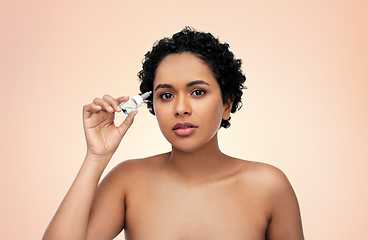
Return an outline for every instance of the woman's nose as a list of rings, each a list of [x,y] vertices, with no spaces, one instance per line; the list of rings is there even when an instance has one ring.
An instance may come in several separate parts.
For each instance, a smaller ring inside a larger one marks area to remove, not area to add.
[[[188,99],[187,99],[183,96],[178,96],[174,111],[174,112],[176,116],[187,115],[191,115],[191,109],[190,104]]]

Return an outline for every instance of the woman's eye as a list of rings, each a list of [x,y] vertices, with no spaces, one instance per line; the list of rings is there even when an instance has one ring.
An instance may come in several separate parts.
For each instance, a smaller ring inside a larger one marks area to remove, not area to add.
[[[174,96],[170,93],[162,93],[160,96],[161,99],[167,100],[173,97]]]
[[[194,90],[192,93],[192,95],[196,96],[200,96],[205,94],[207,92],[205,90],[197,89],[198,90]]]

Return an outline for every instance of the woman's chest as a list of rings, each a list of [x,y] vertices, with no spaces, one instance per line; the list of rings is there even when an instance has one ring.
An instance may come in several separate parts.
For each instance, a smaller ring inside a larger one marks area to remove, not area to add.
[[[208,185],[198,188],[184,188],[169,184],[152,185],[148,184],[149,187],[141,187],[139,191],[134,191],[134,193],[127,197],[126,202],[125,224],[126,234],[131,240],[170,239],[209,239],[213,240],[218,239],[225,239],[244,240],[249,239],[256,240],[264,238],[268,223],[263,202],[249,189],[249,194],[246,193],[247,189],[235,184],[226,184]]]

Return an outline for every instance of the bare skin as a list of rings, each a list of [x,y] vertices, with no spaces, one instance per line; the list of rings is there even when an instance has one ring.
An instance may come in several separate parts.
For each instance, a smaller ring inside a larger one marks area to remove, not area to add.
[[[129,115],[121,126],[114,126],[113,121],[114,112],[120,112],[118,104],[128,99],[105,96],[84,107],[84,125],[88,148],[86,157],[79,173],[44,235],[44,239],[112,239],[124,229],[127,239],[136,240],[195,239],[274,240],[303,240],[303,235],[298,203],[290,183],[281,171],[269,165],[233,158],[222,153],[218,145],[217,133],[221,119],[227,119],[230,115],[231,103],[223,103],[218,85],[207,65],[191,54],[171,54],[161,62],[157,70],[154,86],[154,107],[161,131],[172,146],[171,152],[142,159],[124,161],[114,168],[97,187],[101,174],[117,148],[125,133],[131,125],[136,112]],[[193,129],[177,130],[175,123],[191,123]]]

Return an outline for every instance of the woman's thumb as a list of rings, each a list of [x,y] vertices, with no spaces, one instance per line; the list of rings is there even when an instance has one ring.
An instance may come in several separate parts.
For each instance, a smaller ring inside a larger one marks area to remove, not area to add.
[[[127,131],[133,123],[135,117],[138,112],[136,109],[135,111],[129,114],[121,124],[117,128],[121,135],[123,137]]]

